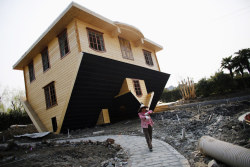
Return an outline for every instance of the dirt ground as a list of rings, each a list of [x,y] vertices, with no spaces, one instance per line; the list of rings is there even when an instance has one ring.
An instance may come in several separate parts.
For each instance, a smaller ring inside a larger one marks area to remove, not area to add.
[[[128,154],[119,146],[108,140],[105,142],[94,142],[90,141],[77,143],[66,143],[58,144],[51,142],[42,141],[34,146],[18,146],[12,141],[5,150],[0,152],[0,166],[9,167],[34,167],[50,167],[54,166],[59,167],[71,167],[75,166],[80,167],[105,167],[109,165],[123,166],[127,166]],[[114,139],[110,139],[111,141]]]
[[[205,167],[213,158],[201,154],[197,148],[198,141],[202,136],[207,135],[211,136],[217,139],[231,143],[250,149],[250,127],[243,128],[243,124],[238,121],[238,117],[243,114],[250,111],[250,101],[242,101],[223,104],[208,105],[179,108],[177,107],[165,112],[152,114],[152,118],[154,122],[153,137],[159,139],[168,143],[184,156],[189,162],[192,167]],[[18,154],[23,156],[27,154],[29,158],[29,161],[21,161],[16,164],[19,165],[25,162],[24,166],[72,166],[73,162],[78,165],[84,166],[84,164],[88,166],[105,166],[103,162],[108,159],[117,157],[118,149],[116,148],[111,149],[102,144],[80,144],[82,143],[74,145],[58,146],[55,145],[51,146],[40,146],[32,150],[13,147],[9,152],[9,156],[4,150],[0,151],[0,165],[7,162],[18,160]],[[134,119],[104,126],[97,126],[93,128],[88,128],[74,131],[70,131],[71,138],[94,136],[93,132],[103,131],[104,132],[98,135],[114,135],[119,134],[143,136],[140,125],[139,117]],[[67,134],[55,135],[51,134],[43,138],[43,142],[51,138],[68,138]],[[14,139],[23,142],[35,141],[30,139],[25,138],[23,139]],[[123,153],[122,156],[121,161],[125,163],[127,154]],[[185,139],[182,139],[182,129],[185,128],[186,132]],[[0,138],[0,140],[6,132],[2,132]],[[219,162],[221,166],[227,166],[224,164]],[[103,145],[103,149],[99,147]]]

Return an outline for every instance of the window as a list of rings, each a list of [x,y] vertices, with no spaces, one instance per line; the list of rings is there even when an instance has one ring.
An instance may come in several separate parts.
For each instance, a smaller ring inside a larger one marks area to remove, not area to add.
[[[44,91],[45,95],[46,105],[47,109],[52,107],[57,104],[57,102],[55,90],[54,82],[51,83],[44,87]]]
[[[119,36],[119,40],[122,54],[123,58],[131,60],[134,60],[131,48],[130,43],[129,41],[120,37]]]
[[[152,62],[151,52],[144,50],[143,51],[146,63],[147,64],[151,66],[153,66],[153,60]]]
[[[41,54],[42,56],[43,70],[44,71],[45,71],[50,68],[49,58],[48,53],[48,49],[47,48],[43,50]]]
[[[97,51],[105,51],[105,49],[103,37],[103,33],[87,28],[89,40],[89,47]]]
[[[142,93],[140,85],[139,80],[133,80],[135,91],[137,96],[142,96]]]
[[[34,80],[35,80],[34,66],[32,61],[28,66],[29,70],[30,83],[31,82]]]
[[[69,46],[67,36],[67,30],[65,30],[58,36],[60,51],[61,55],[61,59],[62,58],[69,53]]]

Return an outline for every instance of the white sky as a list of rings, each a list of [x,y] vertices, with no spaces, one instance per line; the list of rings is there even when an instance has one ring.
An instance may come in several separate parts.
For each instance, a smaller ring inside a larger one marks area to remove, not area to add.
[[[120,21],[135,26],[143,33],[145,37],[163,46],[163,50],[157,53],[160,66],[162,71],[171,74],[170,78],[166,86],[167,88],[171,85],[177,86],[179,81],[187,77],[193,78],[195,82],[204,77],[209,77],[215,73],[220,68],[220,64],[223,57],[227,57],[244,48],[250,48],[250,0],[125,0],[74,0],[79,4],[113,21]],[[0,17],[1,21],[0,32],[0,48],[1,52],[0,59],[0,89],[6,87],[24,89],[23,71],[19,71],[13,70],[12,67],[17,61],[71,2],[70,0],[0,0]]]

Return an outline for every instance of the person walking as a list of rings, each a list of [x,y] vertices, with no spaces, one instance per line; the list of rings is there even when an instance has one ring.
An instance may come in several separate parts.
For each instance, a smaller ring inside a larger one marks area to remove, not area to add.
[[[154,123],[153,122],[150,116],[153,112],[152,110],[148,110],[148,107],[143,104],[142,103],[138,111],[139,118],[141,119],[141,127],[143,128],[143,132],[145,136],[147,144],[148,144],[148,147],[151,152],[153,151],[152,142],[152,127]]]

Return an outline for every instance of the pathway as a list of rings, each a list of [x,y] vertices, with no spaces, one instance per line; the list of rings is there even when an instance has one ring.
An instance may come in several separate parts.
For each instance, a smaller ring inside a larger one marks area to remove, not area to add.
[[[128,151],[130,156],[129,161],[129,166],[134,167],[148,167],[146,166],[153,167],[190,167],[188,160],[174,149],[173,147],[166,143],[162,141],[155,139],[153,139],[153,152],[150,152],[148,148],[147,147],[145,138],[140,136],[117,135],[116,135],[110,135],[106,136],[99,136],[75,139],[61,140],[55,141],[59,143],[68,141],[73,142],[77,142],[90,140],[95,141],[104,141],[109,138],[110,138],[114,139],[116,144],[120,144],[126,151]]]

